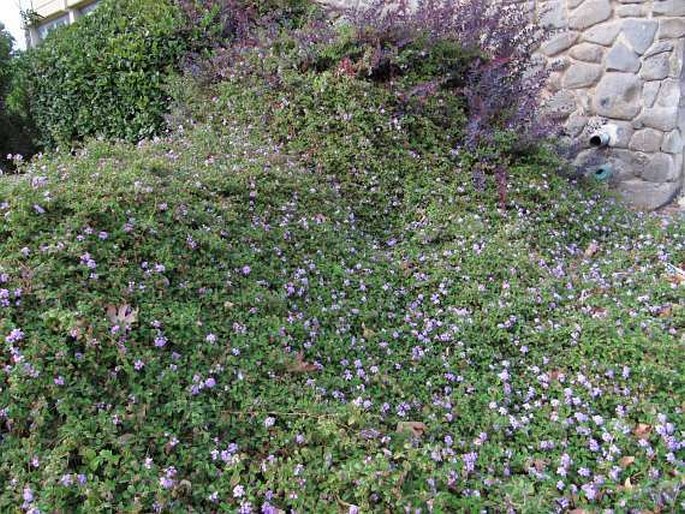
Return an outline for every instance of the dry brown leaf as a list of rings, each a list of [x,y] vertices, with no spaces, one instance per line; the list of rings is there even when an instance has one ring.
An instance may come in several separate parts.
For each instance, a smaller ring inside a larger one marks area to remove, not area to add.
[[[640,439],[647,439],[652,429],[653,428],[649,425],[644,423],[639,423],[636,427],[633,432],[635,436],[636,436]]]
[[[302,350],[295,355],[295,359],[289,364],[287,368],[289,372],[294,373],[305,373],[318,371],[318,368],[315,364],[304,361],[304,355]]]
[[[633,456],[623,456],[619,461],[620,466],[624,469],[628,467],[635,461],[635,457]]]
[[[627,477],[624,483],[624,488],[628,490],[632,489],[633,487],[633,485],[630,479],[630,477]]]
[[[111,304],[107,306],[107,316],[111,323],[125,327],[129,327],[137,322],[138,309],[133,309],[129,304],[123,304],[117,307]]]
[[[558,369],[557,369],[550,371],[550,379],[553,380],[559,380],[559,378],[563,375],[564,375],[563,371]]]
[[[428,427],[424,423],[420,422],[409,421],[407,422],[397,422],[396,432],[400,433],[405,432],[409,432],[415,437],[420,437],[426,432]]]
[[[606,309],[599,307],[594,307],[590,310],[592,310],[592,316],[593,318],[602,319],[606,318],[608,312]]]
[[[593,240],[588,246],[584,252],[584,255],[589,258],[594,256],[599,250],[600,249],[599,245],[595,242]]]
[[[666,305],[661,308],[658,313],[659,317],[664,318],[670,317],[672,314],[672,305]]]
[[[547,464],[544,460],[540,459],[536,459],[534,460],[533,461],[533,465],[538,473],[542,473],[546,468]]]
[[[570,511],[569,510],[569,514],[588,514],[588,511],[587,511],[583,509],[577,508]]]

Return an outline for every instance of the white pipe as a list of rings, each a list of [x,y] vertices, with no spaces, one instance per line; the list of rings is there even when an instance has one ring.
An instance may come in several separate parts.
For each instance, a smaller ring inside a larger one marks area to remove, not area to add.
[[[613,124],[606,124],[590,136],[589,141],[590,146],[596,148],[601,148],[607,146],[614,146],[618,140],[618,127]]]

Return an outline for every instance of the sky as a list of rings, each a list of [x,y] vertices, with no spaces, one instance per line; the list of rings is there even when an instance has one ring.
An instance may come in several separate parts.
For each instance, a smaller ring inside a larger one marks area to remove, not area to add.
[[[20,10],[22,5],[29,5],[29,0],[0,0],[0,22],[2,22],[15,39],[15,43],[14,47],[24,49],[25,45],[24,33],[21,28],[21,23]]]

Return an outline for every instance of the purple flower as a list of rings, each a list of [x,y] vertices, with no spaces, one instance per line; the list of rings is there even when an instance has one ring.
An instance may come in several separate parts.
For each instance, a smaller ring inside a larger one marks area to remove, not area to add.
[[[85,265],[90,269],[94,269],[98,266],[96,262],[88,252],[86,252],[80,257],[81,263]]]
[[[462,457],[464,464],[464,469],[467,474],[473,472],[475,469],[475,465],[478,455],[476,452],[465,453]]]
[[[143,361],[139,359],[134,362],[134,368],[136,371],[140,371],[144,366],[145,365]]]
[[[154,342],[155,347],[160,348],[161,348],[165,347],[168,342],[167,338],[161,334],[159,334],[159,335],[155,337]]]
[[[24,339],[24,335],[25,335],[23,331],[19,329],[13,329],[5,339],[6,343],[12,344],[16,343]]]
[[[275,423],[275,418],[274,418],[270,416],[264,420],[264,425],[267,429],[272,427]]]
[[[598,492],[595,485],[591,483],[589,483],[581,486],[581,488],[585,495],[589,501],[594,501],[596,497]]]
[[[61,376],[56,376],[58,377],[54,378],[54,384],[58,386],[63,386],[65,383],[64,378]]]
[[[238,484],[233,489],[233,497],[235,498],[239,498],[243,497],[245,493],[245,489],[242,485]]]
[[[163,476],[159,478],[159,482],[161,486],[165,489],[169,489],[173,487],[174,485],[174,480],[165,476]]]
[[[176,467],[171,466],[164,469],[164,474],[159,480],[161,486],[166,489],[170,489],[174,486],[175,482],[173,479],[177,473]]]
[[[280,510],[273,506],[267,501],[262,505],[261,510],[262,514],[277,514]]]
[[[241,271],[244,276],[248,276],[251,272],[251,267],[248,265],[246,265],[242,267]]]

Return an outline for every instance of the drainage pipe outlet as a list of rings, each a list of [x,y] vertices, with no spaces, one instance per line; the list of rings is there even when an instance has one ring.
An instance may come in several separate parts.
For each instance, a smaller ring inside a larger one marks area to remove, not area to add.
[[[589,146],[595,148],[600,148],[608,146],[613,146],[618,141],[618,127],[613,124],[607,124],[602,127],[591,135],[589,139]]]

